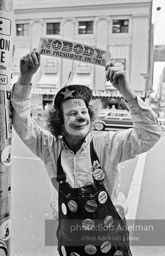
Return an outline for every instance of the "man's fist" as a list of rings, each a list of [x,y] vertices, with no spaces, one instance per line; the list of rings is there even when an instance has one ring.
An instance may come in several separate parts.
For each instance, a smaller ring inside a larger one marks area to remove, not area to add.
[[[39,52],[35,49],[33,51],[26,55],[21,58],[20,63],[20,71],[22,75],[24,75],[28,73],[33,75],[38,69],[40,65],[40,56]]]
[[[123,87],[123,90],[125,86],[128,86],[128,83],[126,74],[125,70],[120,68],[121,67],[117,67],[112,63],[114,62],[111,62],[107,63],[105,67],[106,73],[106,80],[111,82],[114,87],[120,91],[121,87]]]
[[[21,58],[20,63],[20,74],[18,79],[18,83],[27,85],[31,83],[32,76],[35,74],[40,66],[40,54],[37,49],[34,49],[33,51],[26,55]]]
[[[119,91],[128,102],[132,101],[136,99],[136,95],[134,91],[129,87],[127,77],[125,70],[124,70],[119,67],[114,67],[116,66],[112,63],[114,62],[110,62],[105,65],[106,76],[106,80],[111,82],[114,87]]]

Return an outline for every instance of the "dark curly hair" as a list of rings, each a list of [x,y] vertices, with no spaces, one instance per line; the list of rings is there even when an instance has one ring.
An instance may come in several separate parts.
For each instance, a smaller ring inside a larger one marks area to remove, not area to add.
[[[57,138],[63,135],[63,126],[64,122],[62,108],[61,106],[57,109],[54,108],[53,103],[48,109],[46,116],[46,124],[49,131]],[[98,99],[94,100],[91,100],[89,104],[90,105],[87,105],[91,122],[91,126],[93,127],[94,123],[98,117],[98,113],[100,108],[101,108],[101,101]]]

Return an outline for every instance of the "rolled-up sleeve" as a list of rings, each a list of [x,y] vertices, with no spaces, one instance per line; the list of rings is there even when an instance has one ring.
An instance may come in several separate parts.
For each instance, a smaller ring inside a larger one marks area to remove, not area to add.
[[[129,103],[126,103],[129,109],[132,121],[133,121],[133,128],[117,132],[108,132],[104,135],[99,135],[96,143],[97,151],[102,159],[108,159],[115,167],[119,163],[126,160],[131,159],[135,157],[139,154],[143,153],[149,150],[157,143],[160,138],[162,133],[160,125],[157,119],[156,115],[147,103],[143,101],[138,95],[136,100]],[[101,148],[104,148],[101,153]],[[105,156],[106,153],[106,158]]]
[[[161,136],[161,128],[156,115],[146,102],[144,102],[141,98],[137,96],[137,100],[133,101],[134,102],[127,103],[127,105],[130,111],[132,122],[133,120],[133,128],[124,139],[120,158],[120,162],[125,160],[131,158],[135,157],[138,154],[143,153],[149,150],[157,143]]]
[[[54,176],[53,169],[52,162],[50,148],[50,143],[54,141],[55,139],[51,133],[37,125],[36,121],[30,116],[31,108],[31,91],[32,87],[31,85],[27,85],[15,84],[12,93],[11,102],[13,109],[13,126],[15,130],[21,139],[30,150],[42,160],[43,160],[45,164],[48,168],[49,176],[52,177]]]

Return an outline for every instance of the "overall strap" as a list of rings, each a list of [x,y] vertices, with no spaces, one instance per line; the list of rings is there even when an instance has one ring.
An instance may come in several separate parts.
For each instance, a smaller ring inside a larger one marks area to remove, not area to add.
[[[101,186],[103,185],[104,177],[105,179],[105,174],[100,164],[100,161],[95,150],[93,142],[93,137],[90,143],[90,153],[91,157],[92,169],[92,173],[95,185],[98,186],[98,185]]]
[[[63,170],[61,163],[61,152],[63,151],[61,151],[57,161],[57,179],[56,177],[57,182],[61,182],[66,181],[66,175]]]
[[[100,164],[100,162],[94,147],[93,141],[93,137],[90,143],[90,152],[92,165],[93,167],[94,162],[96,162]]]

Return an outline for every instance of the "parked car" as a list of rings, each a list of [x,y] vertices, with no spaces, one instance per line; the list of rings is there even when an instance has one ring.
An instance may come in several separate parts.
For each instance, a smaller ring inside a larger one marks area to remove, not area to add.
[[[101,110],[99,113],[99,117],[97,121],[95,122],[94,126],[95,130],[99,131],[104,130],[107,128],[112,128],[116,129],[125,128],[129,128],[133,127],[133,124],[130,116],[128,111],[126,110],[114,110],[108,109],[110,110],[105,109],[107,110]]]

